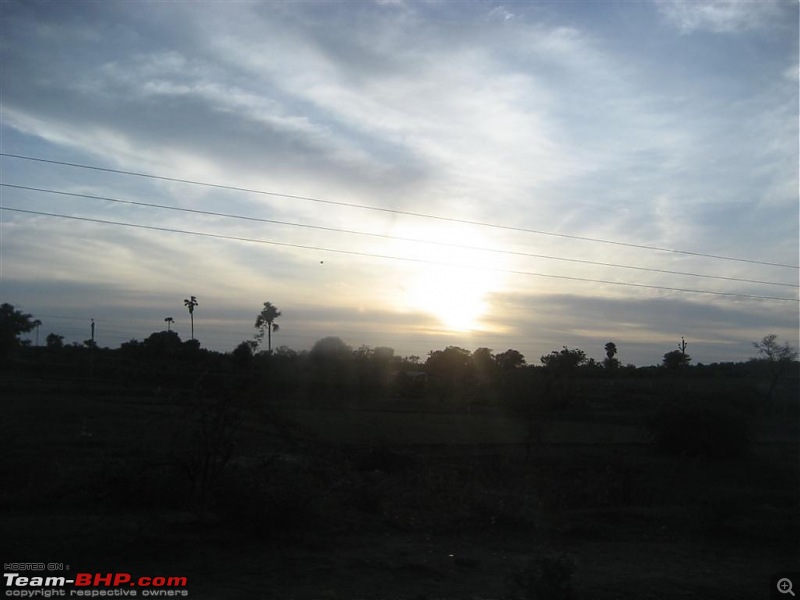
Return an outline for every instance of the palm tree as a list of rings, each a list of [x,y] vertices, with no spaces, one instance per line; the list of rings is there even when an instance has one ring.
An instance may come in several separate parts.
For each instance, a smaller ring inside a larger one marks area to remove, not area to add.
[[[615,357],[618,351],[615,342],[609,342],[605,344],[606,357],[603,362],[605,367],[611,370],[616,369],[619,365],[619,361]]]
[[[191,339],[194,340],[193,323],[193,315],[194,309],[198,304],[197,300],[195,296],[190,296],[190,299],[185,299],[184,302],[185,305],[188,309],[190,315],[191,323]]]
[[[168,327],[168,333],[171,329],[171,324],[174,323],[174,318],[170,317],[168,317],[163,320],[167,323]]]
[[[255,327],[259,330],[255,337],[259,342],[263,341],[265,329],[268,337],[268,352],[271,353],[271,333],[279,330],[278,324],[274,323],[275,319],[281,316],[281,312],[270,302],[265,302],[264,307],[256,320]]]

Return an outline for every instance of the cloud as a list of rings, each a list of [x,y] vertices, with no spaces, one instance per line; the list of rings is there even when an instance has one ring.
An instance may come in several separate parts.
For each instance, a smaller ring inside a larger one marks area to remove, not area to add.
[[[630,348],[622,360],[640,365],[660,363],[662,355],[673,348],[683,335],[690,344],[690,353],[695,361],[703,363],[746,360],[752,355],[751,343],[769,332],[776,332],[783,338],[795,344],[799,325],[796,305],[742,300],[724,300],[704,301],[682,297],[628,298],[592,297],[574,294],[511,294],[493,299],[502,309],[497,316],[498,323],[518,336],[517,347],[528,357],[539,356],[565,345],[584,348],[588,355],[600,360],[604,343],[612,339],[620,348]],[[502,339],[514,339],[506,335]]]
[[[61,282],[65,294],[75,294],[77,285],[107,283],[108,294],[91,293],[98,305],[127,307],[130,297],[151,305],[145,321],[158,323],[168,299],[196,294],[208,319],[204,341],[228,349],[251,329],[252,311],[267,299],[304,317],[285,329],[286,340],[305,346],[317,332],[423,354],[439,344],[509,346],[522,340],[535,356],[567,343],[595,342],[623,314],[639,315],[630,340],[671,339],[668,325],[646,311],[670,312],[656,301],[673,293],[556,279],[569,277],[748,293],[764,289],[744,282],[724,282],[535,258],[533,254],[777,281],[787,270],[709,260],[701,254],[728,254],[787,263],[797,260],[796,44],[786,30],[773,38],[767,8],[660,4],[660,17],[641,10],[623,20],[612,10],[591,21],[571,3],[544,6],[504,5],[435,3],[276,3],[203,4],[188,10],[182,4],[61,4],[57,7],[5,3],[3,10],[3,151],[355,204],[694,251],[692,258],[582,240],[495,229],[306,201],[3,159],[3,181],[290,222],[297,227],[72,199],[3,188],[4,206],[277,242],[269,245],[2,213],[4,290],[32,290],[36,280]],[[433,312],[448,312],[444,289],[457,278],[482,285],[483,327],[469,333],[448,332]],[[736,11],[764,11],[745,36],[679,36],[659,25],[661,17],[687,32],[746,30]],[[748,334],[766,320],[756,303],[730,316]],[[711,315],[689,301],[673,319],[703,329],[690,315],[703,314],[722,327],[719,302]],[[379,238],[380,234],[458,243],[461,248]],[[605,310],[600,320],[580,317],[591,305]],[[465,250],[465,244],[500,249],[506,253]],[[460,269],[426,265],[424,261],[457,263]],[[431,289],[404,303],[415,286]],[[335,229],[374,233],[361,237]]]
[[[509,21],[515,18],[515,14],[508,9],[507,7],[503,6],[498,6],[491,9],[488,14],[488,19],[496,19],[502,21]]]
[[[715,33],[733,33],[766,28],[780,21],[786,10],[788,3],[776,0],[743,1],[735,0],[658,0],[657,5],[662,15],[672,24],[685,33],[692,33],[698,31],[709,31]]]

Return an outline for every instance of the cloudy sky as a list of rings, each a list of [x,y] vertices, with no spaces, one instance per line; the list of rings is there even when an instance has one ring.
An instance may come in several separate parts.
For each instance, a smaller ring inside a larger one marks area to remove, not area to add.
[[[184,340],[191,334],[183,299],[196,295],[195,334],[205,347],[227,352],[255,333],[253,322],[265,300],[283,311],[274,343],[301,350],[332,334],[353,345],[391,345],[399,355],[420,355],[452,345],[520,350],[530,362],[566,344],[600,360],[605,342],[614,340],[624,363],[655,364],[684,337],[695,362],[743,360],[754,354],[750,343],[771,332],[798,343],[798,3],[793,1],[397,2],[4,2],[0,5],[1,119],[0,297],[42,320],[41,336],[59,332],[70,342],[86,340],[94,317],[100,345],[112,347],[162,329],[169,315]]]

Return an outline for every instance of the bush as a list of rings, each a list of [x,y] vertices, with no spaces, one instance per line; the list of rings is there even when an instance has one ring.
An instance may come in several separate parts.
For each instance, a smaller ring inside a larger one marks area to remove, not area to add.
[[[718,459],[726,459],[743,458],[748,454],[751,441],[750,427],[747,418],[743,414],[719,408],[707,407],[689,407],[683,406],[665,409],[648,420],[647,427],[652,441],[658,450],[670,455],[681,456],[699,456]]]

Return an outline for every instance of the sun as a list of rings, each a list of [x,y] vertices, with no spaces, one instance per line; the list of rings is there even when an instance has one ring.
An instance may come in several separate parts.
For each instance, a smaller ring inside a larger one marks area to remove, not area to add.
[[[466,332],[478,329],[480,320],[488,310],[487,296],[488,291],[478,279],[480,275],[465,269],[440,266],[433,266],[423,270],[408,288],[406,301],[409,306],[427,312],[439,320],[444,327],[451,331]]]
[[[403,309],[421,311],[434,317],[444,329],[454,332],[468,332],[483,329],[482,321],[490,311],[490,295],[502,286],[500,268],[496,253],[472,249],[490,246],[473,231],[464,227],[440,227],[424,232],[417,231],[403,235],[417,239],[431,239],[436,243],[404,243],[403,253],[419,263],[406,274],[401,302]]]

